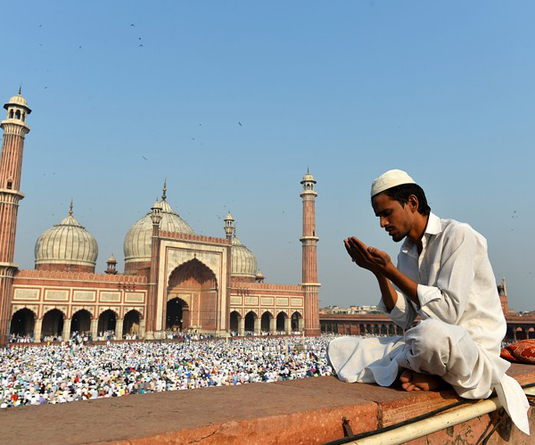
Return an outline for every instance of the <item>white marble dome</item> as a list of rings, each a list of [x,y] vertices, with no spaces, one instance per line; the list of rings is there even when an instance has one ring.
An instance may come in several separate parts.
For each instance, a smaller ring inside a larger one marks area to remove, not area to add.
[[[19,94],[12,97],[10,99],[6,105],[10,104],[11,105],[17,105],[22,106],[27,108],[28,107],[26,99],[20,95],[20,92]]]
[[[236,236],[235,234],[232,240],[231,255],[231,276],[236,277],[256,279],[257,271],[257,261],[252,251],[242,244]]]
[[[139,220],[130,228],[125,237],[123,246],[125,258],[125,263],[140,262],[150,261],[151,256],[152,234],[152,227],[151,212],[148,212],[144,217]],[[177,214],[173,210],[166,200],[162,199],[161,201],[155,203],[153,207],[157,205],[161,207],[161,215],[160,230],[163,231],[188,234],[194,234],[193,229]]]
[[[86,230],[72,215],[72,209],[68,216],[58,224],[47,230],[41,235],[36,242],[35,249],[35,260],[36,266],[46,264],[77,265],[95,267],[98,254],[98,245],[93,235]]]

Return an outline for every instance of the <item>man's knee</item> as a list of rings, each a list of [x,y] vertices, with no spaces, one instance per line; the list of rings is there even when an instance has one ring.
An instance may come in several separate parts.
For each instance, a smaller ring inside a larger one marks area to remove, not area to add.
[[[410,349],[410,353],[408,359],[411,365],[410,368],[416,371],[423,371],[438,375],[442,375],[448,371],[448,366],[453,348],[457,345],[463,336],[467,334],[465,330],[459,326],[449,325],[439,320],[433,319],[426,319],[421,322],[415,327],[407,331],[405,335],[405,340]],[[420,369],[413,369],[416,367]]]

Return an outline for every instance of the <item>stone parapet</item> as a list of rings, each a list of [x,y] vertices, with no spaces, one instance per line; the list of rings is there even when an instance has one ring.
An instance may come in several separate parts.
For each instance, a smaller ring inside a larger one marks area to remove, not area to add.
[[[354,434],[376,430],[452,404],[460,400],[452,390],[437,392],[406,392],[398,388],[384,388],[373,385],[344,383],[331,376],[273,383],[211,388],[93,400],[55,405],[32,406],[1,411],[2,437],[6,443],[73,443],[159,444],[177,443],[232,444],[321,444],[345,437],[341,419],[346,418]],[[491,433],[490,443],[531,444],[532,440],[518,431],[503,413],[498,411],[443,430],[412,443],[477,443]],[[508,372],[522,384],[535,382],[535,369],[529,365],[513,365]],[[531,412],[531,429],[535,429],[535,417]],[[132,429],[132,420],[140,419]]]

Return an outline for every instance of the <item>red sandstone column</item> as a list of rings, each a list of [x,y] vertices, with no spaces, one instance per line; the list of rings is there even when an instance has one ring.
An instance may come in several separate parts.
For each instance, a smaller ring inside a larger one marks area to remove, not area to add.
[[[303,231],[300,240],[302,243],[302,285],[304,293],[304,325],[305,335],[310,336],[317,336],[321,335],[319,317],[319,288],[317,268],[317,243],[319,239],[316,235],[315,216],[315,199],[317,194],[314,190],[316,182],[311,174],[307,172],[302,181],[303,189],[300,195],[303,202]]]
[[[5,346],[7,343],[11,318],[11,309],[13,289],[13,278],[19,266],[14,263],[14,255],[18,208],[19,202],[24,196],[20,191],[20,186],[25,135],[30,131],[30,127],[26,124],[26,116],[32,112],[26,101],[21,95],[19,89],[19,94],[13,97],[3,106],[7,111],[7,118],[0,123],[0,128],[4,129],[4,135],[0,158],[0,346]]]
[[[234,229],[234,221],[229,211],[225,219],[225,231],[226,239],[228,244],[227,253],[227,267],[226,272],[227,286],[225,289],[221,288],[221,292],[226,292],[226,298],[225,317],[226,322],[225,325],[225,332],[230,334],[230,306],[231,284],[231,276],[232,240],[232,236]],[[220,317],[218,313],[218,321]]]

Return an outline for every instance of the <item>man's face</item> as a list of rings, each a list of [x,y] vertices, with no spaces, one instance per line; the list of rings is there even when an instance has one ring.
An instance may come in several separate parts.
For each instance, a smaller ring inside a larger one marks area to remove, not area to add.
[[[403,206],[397,201],[391,198],[384,193],[380,193],[372,198],[372,206],[376,216],[380,218],[380,226],[385,229],[395,242],[399,242],[408,235],[412,227],[413,219],[413,212],[412,212],[409,204]]]

